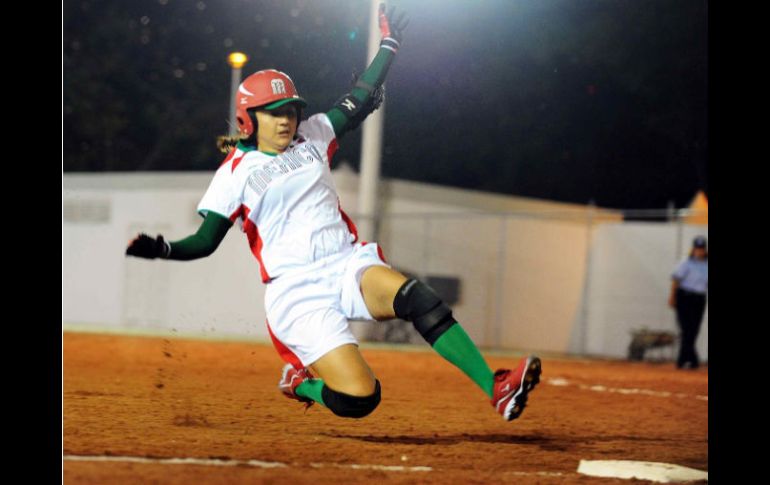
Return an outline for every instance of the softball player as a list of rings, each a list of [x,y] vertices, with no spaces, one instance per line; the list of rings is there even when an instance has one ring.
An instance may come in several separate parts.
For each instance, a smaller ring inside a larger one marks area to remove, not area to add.
[[[362,357],[347,319],[388,320],[396,317],[412,322],[417,330],[439,354],[461,370],[487,394],[496,411],[509,421],[518,417],[526,405],[528,394],[540,380],[541,362],[535,355],[522,358],[516,369],[491,370],[477,348],[447,307],[431,288],[392,269],[378,244],[359,241],[354,222],[342,211],[329,166],[342,136],[359,126],[365,117],[380,105],[383,96],[382,85],[399,48],[402,33],[407,23],[403,14],[397,19],[381,5],[379,15],[381,42],[379,52],[352,89],[327,112],[316,114],[300,122],[306,103],[287,74],[274,70],[262,70],[246,78],[240,86],[236,102],[240,138],[222,138],[219,146],[228,152],[197,209],[205,220],[195,234],[179,241],[167,242],[161,234],[154,238],[141,234],[131,242],[125,254],[138,257],[189,260],[208,256],[216,249],[233,223],[246,233],[250,249],[258,261],[263,282],[267,285],[265,296],[268,330],[279,355],[286,361],[278,387],[288,397],[311,405],[317,401],[341,417],[361,418],[371,413],[380,402],[381,384]]]

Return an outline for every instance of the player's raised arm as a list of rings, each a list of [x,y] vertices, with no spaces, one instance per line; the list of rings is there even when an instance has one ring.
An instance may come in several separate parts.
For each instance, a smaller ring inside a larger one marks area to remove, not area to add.
[[[334,129],[335,135],[339,138],[347,132],[353,130],[359,126],[368,115],[379,107],[384,98],[383,82],[400,46],[403,32],[409,22],[404,13],[395,18],[395,7],[391,7],[386,15],[384,4],[380,4],[379,19],[379,25],[381,36],[380,49],[371,63],[356,81],[350,92],[341,97],[327,113]]]
[[[228,219],[216,213],[209,211],[196,233],[179,241],[167,242],[161,234],[154,238],[144,234],[140,234],[131,242],[126,250],[126,255],[149,259],[191,260],[206,257],[213,253],[217,248],[233,223]]]

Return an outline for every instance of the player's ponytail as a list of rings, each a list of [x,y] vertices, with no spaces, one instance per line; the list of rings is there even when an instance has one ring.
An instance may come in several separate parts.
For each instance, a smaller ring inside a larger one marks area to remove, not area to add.
[[[224,153],[228,153],[237,146],[238,142],[245,139],[244,137],[236,135],[237,136],[223,135],[217,137],[216,145],[219,150]]]

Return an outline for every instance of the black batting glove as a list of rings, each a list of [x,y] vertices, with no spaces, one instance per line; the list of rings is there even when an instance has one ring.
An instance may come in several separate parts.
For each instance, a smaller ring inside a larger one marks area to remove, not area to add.
[[[170,244],[164,240],[163,235],[158,235],[156,239],[142,233],[132,240],[127,249],[125,255],[132,256],[148,259],[153,259],[160,258],[164,259],[168,257],[170,253]]]
[[[351,82],[353,88],[361,88],[368,92],[366,99],[363,103],[349,93],[338,99],[334,106],[341,111],[348,119],[346,130],[351,131],[357,129],[367,116],[380,107],[384,101],[385,93],[384,84],[376,88],[360,80],[358,75],[354,69]]]
[[[387,13],[385,4],[381,3],[379,7],[379,25],[381,33],[381,46],[387,46],[396,52],[402,40],[403,33],[409,22],[409,20],[403,11],[397,19],[395,16],[395,7],[391,6]]]

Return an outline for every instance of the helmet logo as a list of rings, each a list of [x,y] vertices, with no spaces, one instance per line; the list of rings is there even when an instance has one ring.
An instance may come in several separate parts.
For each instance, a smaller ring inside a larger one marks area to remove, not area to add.
[[[274,94],[286,94],[286,89],[283,80],[279,79],[274,79],[271,81],[271,85],[273,93]]]
[[[246,95],[250,96],[254,96],[254,94],[245,89],[244,85],[242,83],[239,87],[239,92]]]

